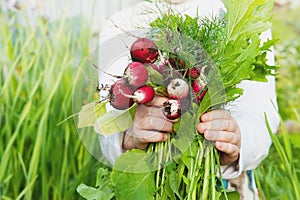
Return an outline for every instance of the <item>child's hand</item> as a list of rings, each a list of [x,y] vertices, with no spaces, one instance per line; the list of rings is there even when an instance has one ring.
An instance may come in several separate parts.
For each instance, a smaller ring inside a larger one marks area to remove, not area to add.
[[[127,150],[135,148],[142,149],[146,149],[149,143],[166,141],[168,137],[168,133],[173,132],[173,125],[176,120],[171,120],[167,119],[163,112],[163,103],[168,99],[160,96],[155,96],[153,100],[146,104],[142,104],[138,105],[134,119],[133,125],[124,133],[123,144],[123,150]]]
[[[241,136],[239,126],[235,120],[228,111],[222,110],[216,110],[203,114],[200,118],[200,122],[197,128],[199,133],[203,134],[206,139],[210,141],[215,141],[215,147],[221,152],[221,156],[220,161],[221,165],[227,165],[232,163],[238,160],[241,142]]]
[[[127,150],[135,148],[142,149],[146,149],[149,143],[156,142],[161,142],[167,140],[168,136],[168,133],[173,132],[173,126],[176,121],[167,119],[163,113],[162,104],[168,99],[164,97],[156,96],[150,103],[138,105],[133,124],[126,132],[123,139],[123,149]],[[203,134],[206,139],[211,141],[215,141],[215,147],[222,152],[220,161],[222,165],[226,165],[238,160],[241,140],[240,130],[234,118],[230,114],[230,113],[224,110],[217,110],[206,113],[201,116],[201,122],[197,128],[199,132]]]

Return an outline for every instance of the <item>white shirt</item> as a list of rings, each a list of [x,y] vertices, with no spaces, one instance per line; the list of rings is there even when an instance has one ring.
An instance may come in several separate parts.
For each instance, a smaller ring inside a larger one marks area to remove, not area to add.
[[[279,123],[279,119],[277,113],[277,104],[275,86],[275,77],[268,77],[269,81],[266,83],[250,81],[244,81],[238,86],[244,89],[244,94],[234,102],[234,106],[227,107],[231,112],[232,116],[236,119],[241,131],[241,145],[239,163],[235,166],[221,166],[223,178],[228,179],[237,177],[242,171],[255,169],[258,165],[268,154],[270,146],[272,142],[267,129],[264,114],[265,112],[272,130],[275,134]],[[124,30],[136,33],[137,27],[143,27],[156,17],[155,11],[157,7],[149,2],[143,2],[138,4],[113,15],[106,25],[100,35],[99,67],[104,63],[107,67],[102,70],[121,75],[128,62],[128,48],[119,47],[119,43],[128,39],[124,34]],[[182,3],[171,6],[173,10],[193,16],[195,16],[197,8],[199,16],[210,16],[219,14],[225,11],[224,6],[221,1],[215,0],[204,1],[196,0],[187,0]],[[122,133],[117,133],[111,136],[99,136],[102,151],[105,157],[113,164],[115,160],[122,152],[121,146],[122,140]],[[112,84],[112,78],[102,73],[99,79],[100,83]],[[109,59],[107,55],[117,50],[120,57],[117,59]],[[269,64],[274,64],[274,55],[272,51],[268,56]],[[270,38],[272,32],[268,31],[262,35],[262,39]],[[153,13],[141,14],[146,10],[150,10],[154,11]],[[114,37],[122,33],[124,39]]]

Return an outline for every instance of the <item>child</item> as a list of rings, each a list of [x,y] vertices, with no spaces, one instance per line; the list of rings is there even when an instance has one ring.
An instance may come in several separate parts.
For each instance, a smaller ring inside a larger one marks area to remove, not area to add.
[[[228,188],[239,190],[242,199],[257,199],[258,195],[252,172],[268,154],[269,149],[272,142],[269,135],[264,117],[264,113],[266,113],[273,132],[276,132],[279,121],[276,109],[275,77],[269,77],[267,83],[248,81],[244,81],[238,86],[244,89],[244,94],[234,102],[234,107],[225,107],[231,112],[224,110],[217,110],[209,112],[201,116],[201,122],[197,128],[198,132],[203,135],[208,140],[215,141],[215,146],[221,153],[220,160],[223,178],[228,180]],[[175,121],[167,119],[161,111],[161,105],[167,98],[156,96],[150,103],[138,106],[133,125],[124,133],[117,133],[113,136],[107,137],[100,136],[101,149],[108,160],[113,164],[115,159],[124,151],[135,148],[145,149],[149,143],[156,142],[165,141],[168,136],[165,132],[173,132],[173,125]],[[158,2],[151,3],[147,2],[143,2],[120,12],[111,17],[106,26],[101,33],[100,38],[100,46],[125,31],[134,31],[138,27],[143,27],[156,17],[155,11],[160,3]],[[221,1],[215,0],[204,1],[196,0],[170,0],[171,7],[174,11],[187,14],[191,16],[195,16],[197,10],[200,17],[205,16],[209,17],[216,14],[221,14],[225,12],[225,8]],[[268,55],[268,60],[270,64],[274,64],[274,55],[271,51]],[[262,39],[265,40],[270,37],[270,30],[262,35]],[[108,83],[109,80],[103,76],[100,76],[100,83]],[[126,57],[115,63],[129,63]],[[119,69],[109,69],[111,73],[123,71]],[[100,51],[100,59],[106,59]],[[144,12],[150,10],[155,12]],[[126,64],[122,65],[126,68]]]

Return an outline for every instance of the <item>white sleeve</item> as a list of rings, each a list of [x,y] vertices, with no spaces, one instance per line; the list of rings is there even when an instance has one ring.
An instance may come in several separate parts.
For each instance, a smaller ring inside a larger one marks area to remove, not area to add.
[[[113,165],[116,159],[120,156],[123,151],[121,147],[122,142],[123,138],[123,133],[116,133],[116,134],[108,136],[99,135],[99,139],[101,150],[106,159]]]
[[[123,138],[123,134],[125,134],[121,132],[119,133],[114,133],[116,134],[106,136],[101,134],[97,129],[97,125],[96,124],[94,128],[96,132],[100,133],[98,137],[99,142],[101,151],[104,157],[109,161],[111,165],[114,165],[115,160],[123,153],[122,144]],[[108,104],[106,104],[106,107],[107,111],[114,109],[113,107]]]
[[[236,120],[240,128],[241,134],[241,145],[239,161],[238,165],[222,166],[223,177],[228,179],[237,177],[242,171],[255,169],[260,163],[269,153],[269,149],[272,143],[271,138],[267,129],[266,121],[264,115],[266,115],[268,122],[273,133],[277,132],[279,121],[275,83],[275,77],[273,76],[268,77],[268,82],[243,81],[239,86],[239,87],[244,89],[244,93],[236,102],[235,100],[234,108],[231,112],[232,115]],[[273,51],[268,54],[268,63],[272,65],[274,64],[274,54]],[[265,38],[269,38],[270,32],[268,31],[261,37]]]

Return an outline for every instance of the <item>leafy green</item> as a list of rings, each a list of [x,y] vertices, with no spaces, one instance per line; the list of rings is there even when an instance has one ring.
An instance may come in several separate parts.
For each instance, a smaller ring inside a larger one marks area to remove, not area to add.
[[[106,102],[99,103],[93,102],[91,102],[91,103],[84,105],[81,109],[79,113],[78,120],[78,128],[81,128],[89,126],[94,126],[94,124],[98,118],[106,113]]]
[[[87,186],[84,184],[80,184],[77,188],[77,192],[83,197],[88,200],[109,200],[114,198],[115,196],[114,192],[114,188],[111,181],[111,175],[110,177],[111,172],[107,169],[101,168],[99,168],[97,172],[97,178],[96,187],[93,187]]]
[[[193,116],[189,113],[187,112],[181,116],[181,118],[179,122],[176,126],[176,135],[172,141],[172,145],[173,143],[175,147],[180,150],[181,154],[187,151],[192,142],[195,138],[195,131],[196,131],[193,125],[197,123],[195,122],[198,121],[197,117]]]
[[[80,184],[77,188],[77,191],[80,195],[86,199],[100,199],[102,197],[103,193],[103,192],[100,191],[95,188],[91,187],[90,187],[84,184]]]
[[[128,199],[135,200],[133,199],[140,200],[140,199],[147,200],[154,199],[155,188],[154,181],[154,172],[150,165],[149,160],[152,154],[147,154],[143,151],[139,150],[131,150],[123,154],[117,159],[113,169],[112,176],[112,180],[115,187],[116,197],[118,199]]]
[[[272,0],[222,0],[227,10],[226,19],[226,26],[225,31],[228,41],[243,41],[248,38],[252,35],[256,35],[261,33],[271,28],[270,20],[272,15],[272,11],[274,3]]]
[[[244,80],[261,81],[265,82],[267,81],[266,77],[273,74],[272,71],[276,67],[267,65],[266,55],[266,51],[275,44],[276,40],[270,40],[264,43],[261,42],[261,33],[271,28],[270,20],[273,7],[273,1],[263,0],[262,1],[250,0],[245,1],[239,0],[224,0],[224,3],[228,11],[225,16],[226,22],[225,31],[227,38],[226,44],[221,49],[223,56],[219,59],[218,66],[223,80],[227,95],[230,101],[234,100],[242,94],[236,90],[236,85]],[[236,95],[234,91],[238,92]]]
[[[176,195],[179,199],[183,199],[180,194],[179,191],[177,184],[178,180],[178,175],[175,171],[171,171],[169,176],[168,177],[168,185],[169,185],[171,190],[173,194],[177,194]]]
[[[122,132],[126,130],[132,125],[135,111],[136,107],[136,105],[134,105],[129,108],[125,110],[112,110],[103,115],[97,119],[94,125],[96,132],[97,132],[104,135],[109,135],[114,134],[118,132]]]
[[[187,15],[182,15],[178,13],[174,13],[170,14],[163,14],[161,18],[158,18],[150,24],[153,29],[157,30],[154,36],[155,41],[159,49],[172,55],[175,54],[181,59],[185,61],[187,69],[199,65],[203,66],[211,62],[216,53],[218,48],[222,45],[222,38],[224,38],[223,28],[224,28],[224,18],[217,18],[217,17],[212,20],[208,18],[201,18],[197,17],[193,18]]]
[[[259,81],[266,82],[266,77],[273,74],[273,70],[277,68],[267,64],[266,53],[273,46],[277,40],[269,40],[263,43],[261,41],[261,34],[271,28],[270,20],[273,6],[273,1],[263,0],[264,1],[250,0],[245,1],[239,0],[223,0],[228,12],[223,16],[208,18],[192,17],[173,12],[165,14],[161,17],[150,23],[151,27],[158,30],[155,39],[159,48],[171,53],[175,53],[188,64],[187,68],[192,67],[198,64],[202,65],[206,65],[219,71],[219,76],[223,83],[223,87],[226,93],[226,103],[234,100],[243,94],[243,90],[236,87],[238,84],[245,80]],[[213,77],[209,77],[210,82],[216,81]]]
[[[109,193],[103,192],[103,191],[93,187],[88,186],[84,184],[80,184],[77,188],[77,192],[83,197],[88,200],[109,200],[113,198],[114,196],[114,194],[113,193]]]
[[[152,68],[151,66],[147,65],[146,64],[146,68],[148,73],[148,77],[147,84],[150,85],[163,85],[163,78],[162,74]]]
[[[116,195],[117,199],[122,199],[139,200],[141,199],[146,200],[150,200],[154,199],[155,188],[154,181],[154,172],[150,173],[130,173],[126,172],[114,171],[112,175],[113,178],[116,185]]]

